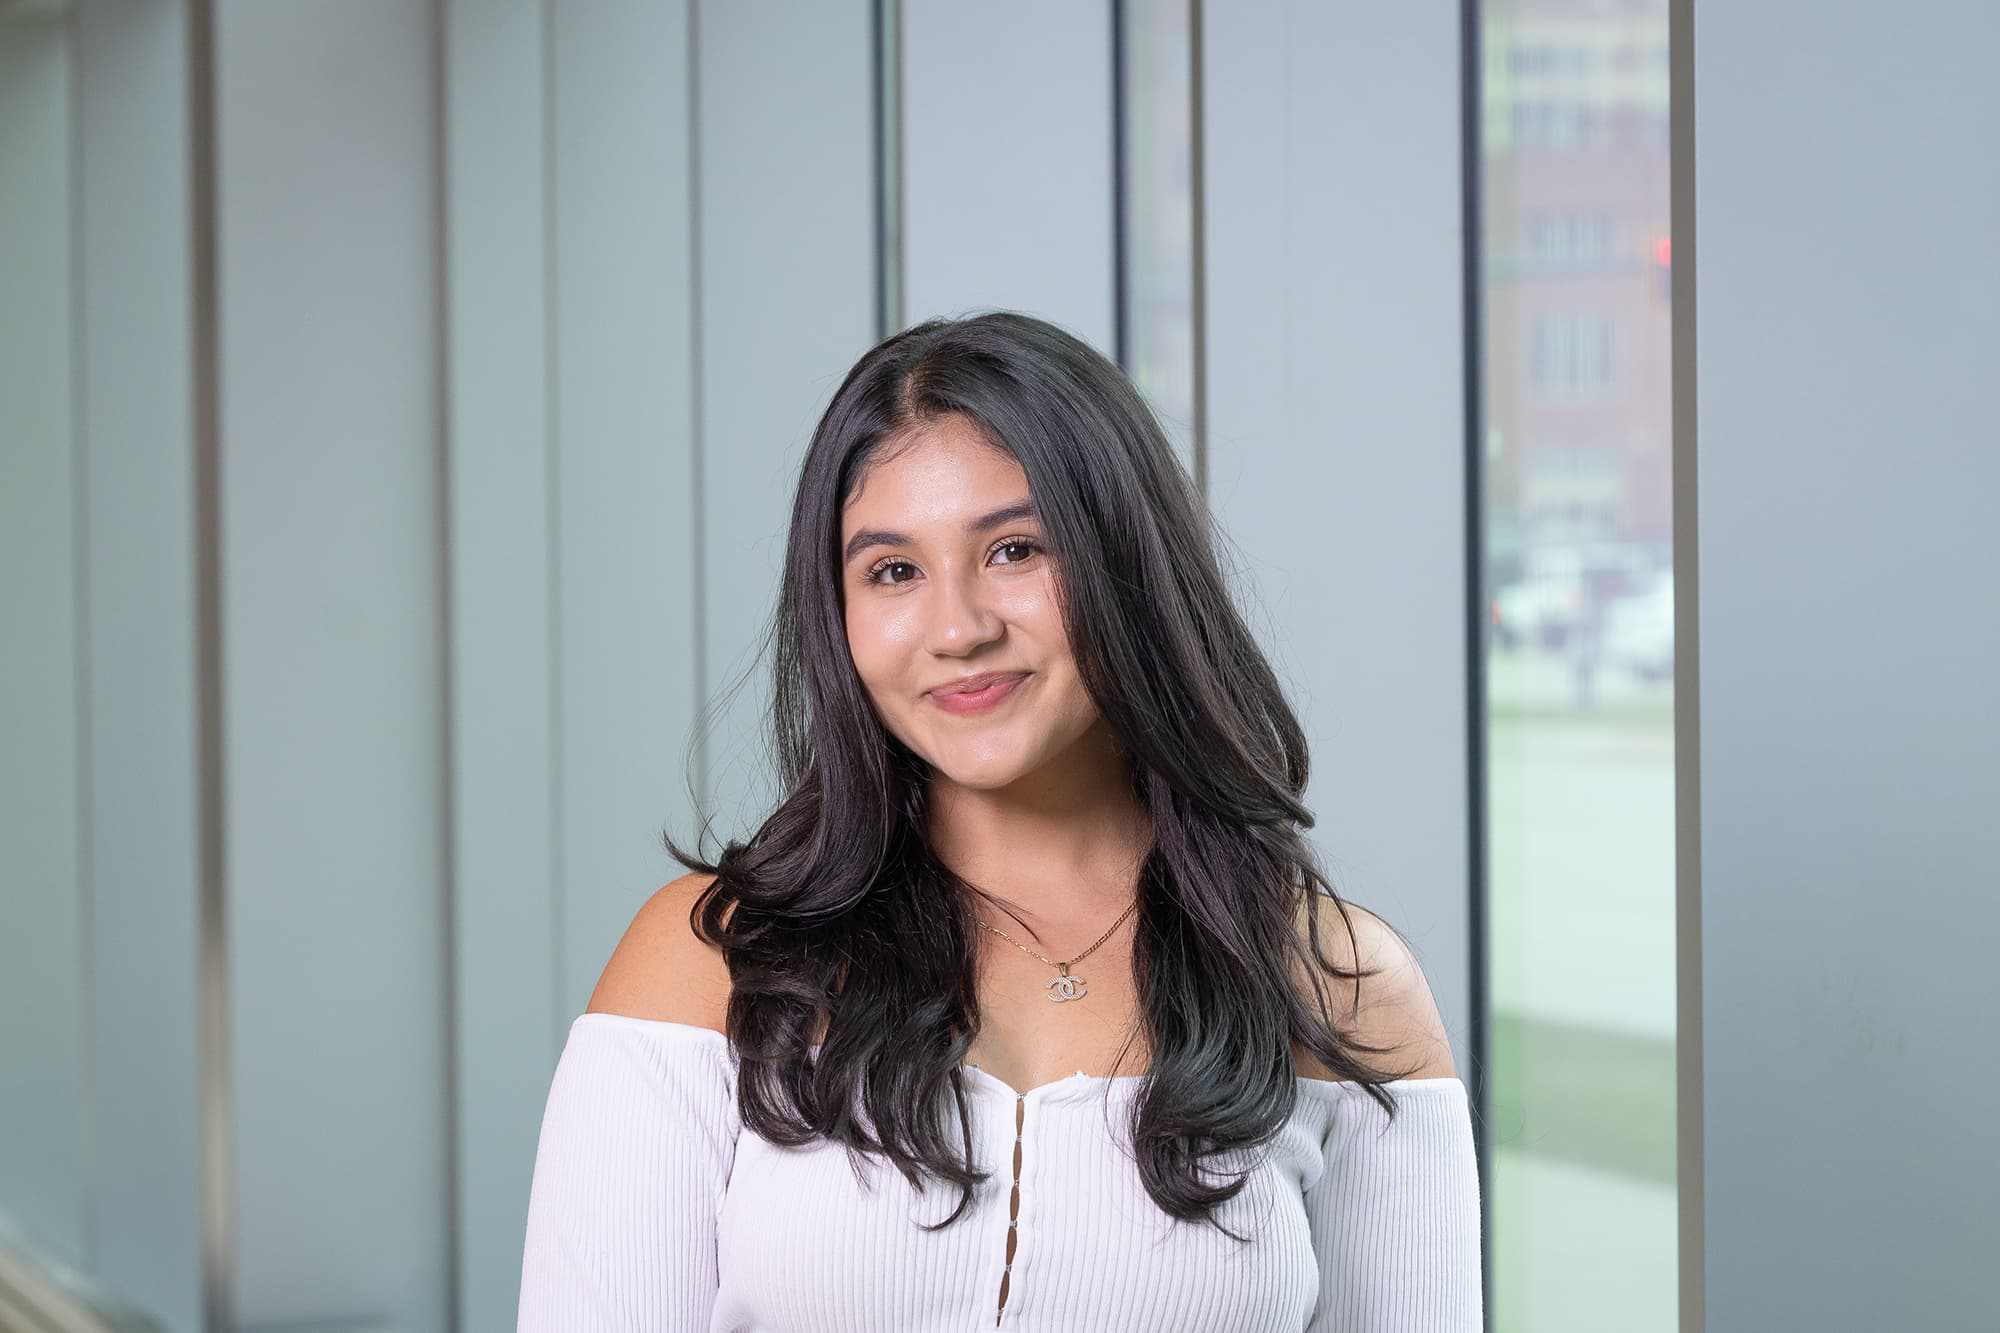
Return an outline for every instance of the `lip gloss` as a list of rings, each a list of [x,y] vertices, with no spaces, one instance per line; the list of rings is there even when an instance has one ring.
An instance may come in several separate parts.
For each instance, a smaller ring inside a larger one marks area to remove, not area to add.
[[[972,715],[987,712],[1013,693],[1029,677],[1021,675],[998,682],[979,690],[967,692],[937,691],[930,696],[935,704],[945,711],[958,715]]]

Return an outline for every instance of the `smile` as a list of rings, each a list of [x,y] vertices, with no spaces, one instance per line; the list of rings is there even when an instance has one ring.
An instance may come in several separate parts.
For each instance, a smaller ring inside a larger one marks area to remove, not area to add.
[[[1001,680],[981,689],[970,691],[934,691],[929,697],[940,709],[958,715],[976,714],[990,710],[1013,693],[1029,676],[1023,674]]]

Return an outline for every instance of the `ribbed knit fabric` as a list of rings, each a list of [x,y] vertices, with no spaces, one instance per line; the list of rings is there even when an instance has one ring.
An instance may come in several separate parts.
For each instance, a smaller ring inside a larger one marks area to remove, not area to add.
[[[1144,1192],[1121,1117],[1142,1079],[1077,1075],[1021,1093],[976,1067],[967,1069],[976,1165],[992,1173],[967,1216],[934,1233],[918,1229],[949,1214],[958,1191],[932,1181],[921,1195],[888,1163],[864,1158],[865,1188],[838,1145],[783,1149],[740,1127],[733,1049],[723,1034],[699,1026],[588,1012],[574,1020],[551,1083],[531,1182],[517,1333],[640,1333],[920,1333],[998,1329],[1140,1333],[1271,1330],[1292,1333],[1468,1333],[1481,1329],[1480,1204],[1466,1089],[1458,1078],[1404,1079],[1387,1085],[1399,1105],[1393,1120],[1355,1084],[1300,1078],[1296,1111],[1218,1220],[1250,1242],[1240,1246],[1208,1225],[1173,1221]],[[1256,1157],[1222,1158],[1234,1173]]]

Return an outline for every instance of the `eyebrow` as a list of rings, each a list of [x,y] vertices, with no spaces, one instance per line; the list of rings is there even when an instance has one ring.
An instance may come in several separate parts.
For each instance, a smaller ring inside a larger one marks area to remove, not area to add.
[[[968,522],[964,531],[969,535],[976,535],[1001,525],[1025,519],[1038,519],[1031,499],[1006,505]],[[843,566],[864,550],[877,546],[906,546],[915,544],[914,539],[905,534],[879,529],[861,529],[848,540],[843,556]]]

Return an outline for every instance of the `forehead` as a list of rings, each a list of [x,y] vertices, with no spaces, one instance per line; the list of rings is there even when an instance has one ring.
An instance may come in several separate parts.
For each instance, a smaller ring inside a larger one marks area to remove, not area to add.
[[[892,518],[901,523],[917,526],[929,521],[956,525],[966,514],[990,510],[997,502],[1028,497],[1027,477],[1019,463],[964,418],[954,415],[926,424],[888,448],[862,472],[857,488],[842,511],[843,536],[863,523]]]

